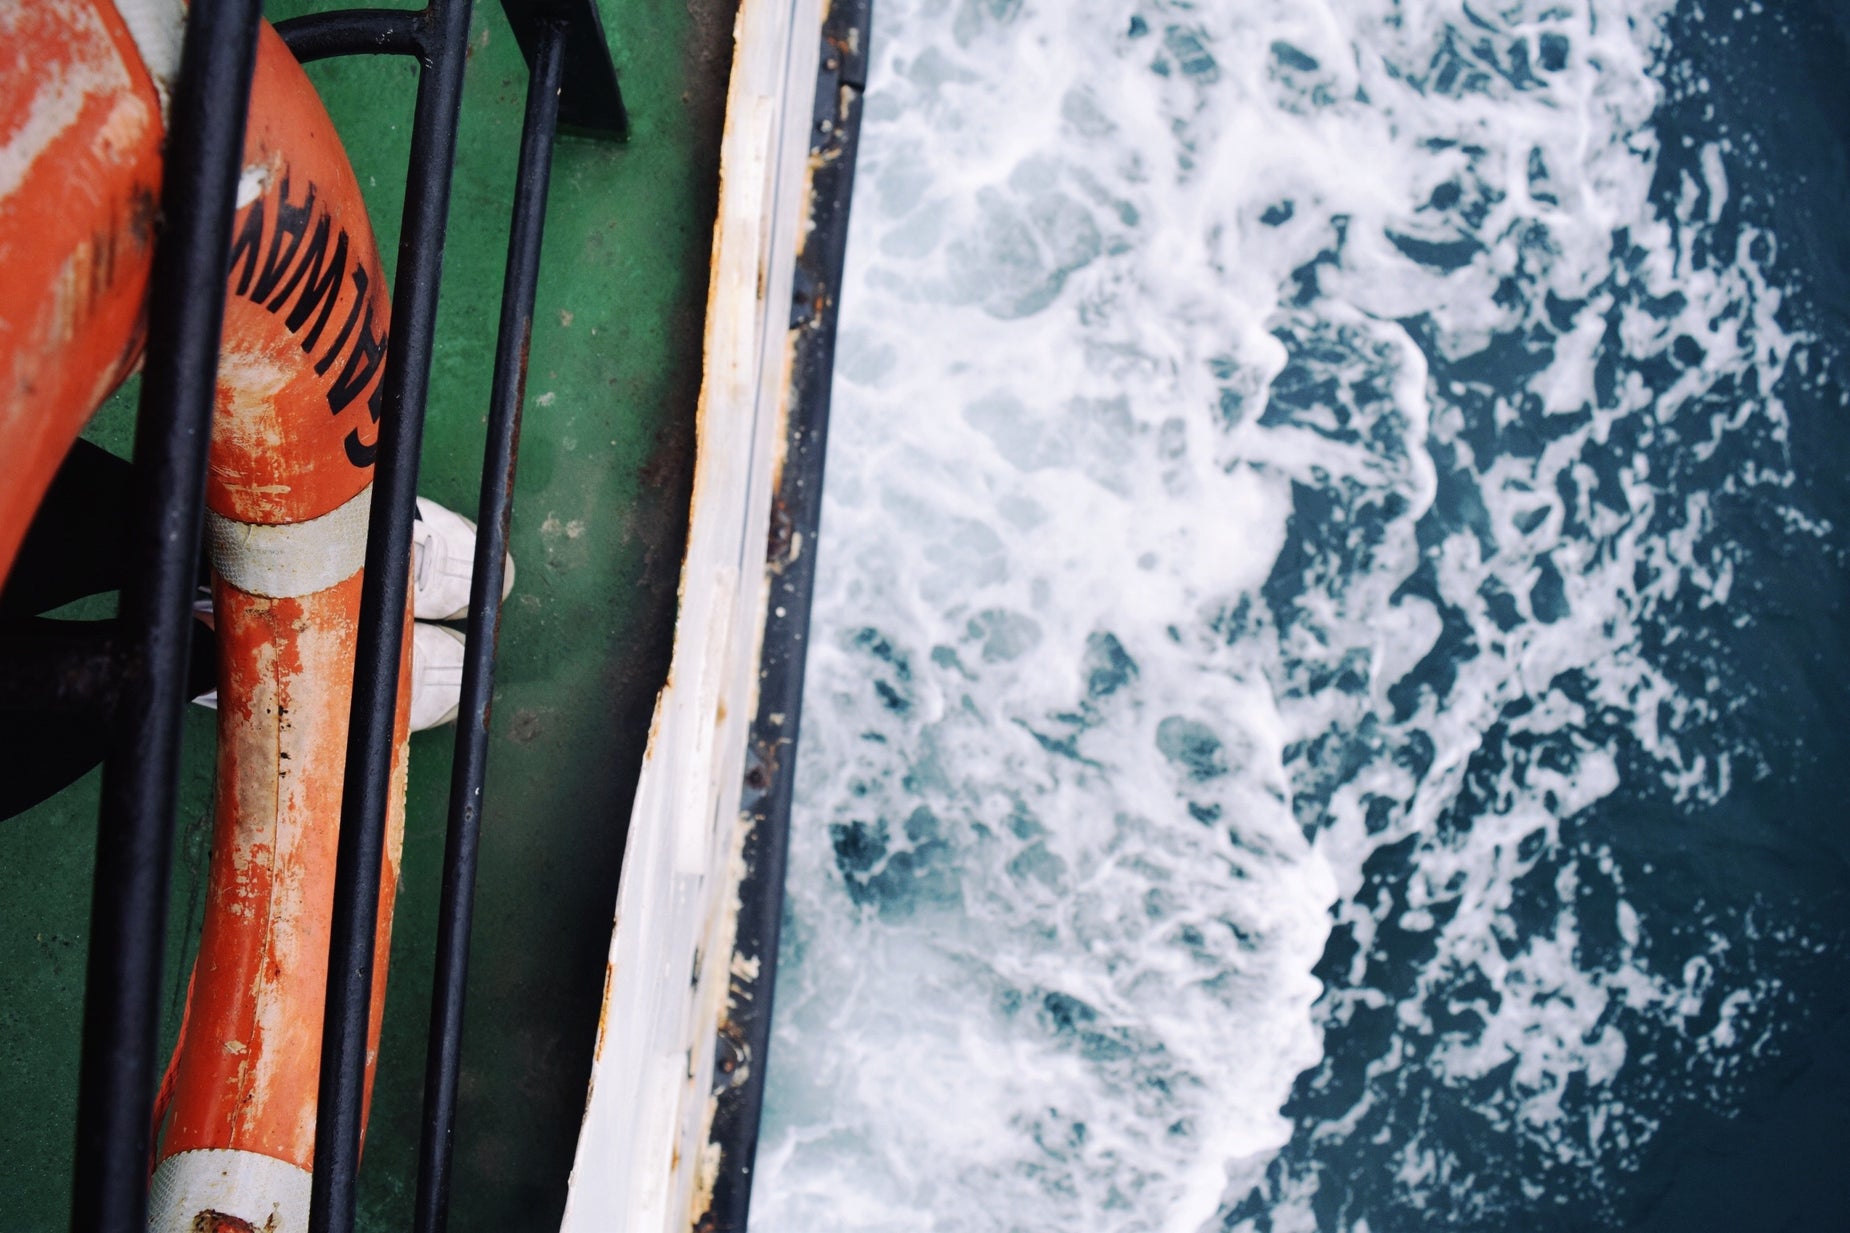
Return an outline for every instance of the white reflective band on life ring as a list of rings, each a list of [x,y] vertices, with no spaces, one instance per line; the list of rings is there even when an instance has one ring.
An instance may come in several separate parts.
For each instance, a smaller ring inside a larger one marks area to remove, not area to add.
[[[116,9],[137,47],[144,65],[154,80],[164,120],[169,112],[171,88],[179,67],[187,8],[183,0],[113,0]]]
[[[212,1220],[198,1221],[202,1213],[228,1217],[262,1233],[306,1233],[311,1191],[311,1173],[290,1163],[253,1152],[225,1149],[201,1149],[182,1152],[161,1161],[151,1181],[149,1233],[189,1233],[216,1228]]]
[[[307,596],[344,581],[363,568],[370,510],[371,484],[330,513],[299,523],[267,525],[238,522],[207,510],[206,523],[209,558],[214,571],[232,586],[248,594],[272,598]]]

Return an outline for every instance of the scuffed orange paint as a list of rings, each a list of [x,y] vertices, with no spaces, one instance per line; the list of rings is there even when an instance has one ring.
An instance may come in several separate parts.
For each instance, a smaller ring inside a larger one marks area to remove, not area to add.
[[[215,576],[213,598],[219,649],[218,781],[207,916],[158,1159],[199,1148],[232,1148],[312,1167],[334,881],[362,574],[308,595],[266,599]],[[364,205],[331,124],[299,67],[267,25],[262,32],[244,160],[252,196],[239,211],[236,234],[248,240],[232,266],[206,496],[209,510],[232,521],[275,525],[308,522],[341,507],[372,482],[372,467],[353,458],[348,436],[375,437],[367,402],[383,373],[357,344],[367,320],[382,330],[389,311]],[[406,610],[369,1032],[369,1059],[376,1056],[402,845],[411,635]],[[331,294],[296,312],[318,270],[328,275]],[[329,391],[346,378],[352,396],[339,415],[331,412]],[[308,260],[321,235],[320,264]]]
[[[215,578],[213,597],[219,644],[219,756],[207,915],[180,1043],[164,1091],[165,1125],[158,1158],[195,1148],[238,1148],[311,1167],[332,897],[361,580],[359,573],[311,595],[266,599]],[[165,138],[158,89],[110,0],[0,1],[0,374],[0,450],[8,471],[0,490],[0,581],[4,580],[37,505],[86,419],[139,361]],[[268,25],[261,30],[232,250],[206,505],[233,522],[274,525],[308,522],[343,506],[370,485],[389,311],[383,274],[359,189],[329,117],[301,68]],[[368,1051],[367,1103],[378,1044],[404,820],[411,614],[405,614]]]
[[[97,401],[127,375],[137,360],[160,182],[162,126],[156,89],[114,7],[99,0],[47,0],[43,3],[0,5],[0,269],[0,443],[4,445],[8,480],[0,486],[0,580],[9,570],[37,505]]]

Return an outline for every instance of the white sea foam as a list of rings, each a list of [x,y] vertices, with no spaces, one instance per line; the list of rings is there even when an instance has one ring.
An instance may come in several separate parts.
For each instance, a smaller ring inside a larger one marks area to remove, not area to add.
[[[1715,1058],[1733,1058],[1764,1026],[1765,987],[1715,988],[1714,965],[1659,972],[1609,856],[1563,861],[1563,827],[1640,772],[1686,802],[1722,797],[1742,755],[1710,732],[1717,705],[1654,659],[1645,630],[1682,605],[1726,602],[1733,565],[1714,533],[1711,493],[1783,484],[1783,412],[1771,392],[1793,348],[1747,227],[1733,252],[1712,251],[1730,196],[1726,151],[1704,147],[1671,211],[1652,205],[1664,0],[1172,3],[881,0],[851,243],[769,1105],[753,1209],[760,1230],[1197,1230],[1226,1211],[1275,1229],[1317,1227],[1315,1162],[1265,1171],[1293,1130],[1280,1108],[1331,1032],[1385,1008],[1394,1020],[1359,1090],[1313,1134],[1355,1134],[1397,1066],[1468,1088],[1491,1130],[1546,1145],[1561,1167],[1620,1156],[1653,1133],[1654,1115],[1613,1098],[1564,1105],[1570,1081],[1606,1092],[1629,1060],[1621,1009],[1691,1031]],[[1411,1132],[1396,1157],[1403,1191],[1457,1189],[1443,1143]],[[1420,969],[1395,989],[1370,979],[1389,933],[1423,939]],[[1590,878],[1621,943],[1595,960],[1581,938]],[[1552,917],[1519,924],[1515,907],[1538,870],[1551,876]],[[1326,991],[1312,975],[1334,926],[1353,942]],[[1699,482],[1651,470],[1664,449],[1712,469]],[[1369,871],[1400,844],[1391,892]]]

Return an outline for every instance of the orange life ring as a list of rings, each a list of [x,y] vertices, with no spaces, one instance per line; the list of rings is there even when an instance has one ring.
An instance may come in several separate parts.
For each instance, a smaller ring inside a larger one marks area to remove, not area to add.
[[[383,275],[359,189],[331,121],[301,67],[267,24],[260,35],[230,271],[207,487],[207,523],[219,657],[218,770],[206,917],[184,1025],[170,1072],[151,1195],[151,1229],[193,1230],[200,1215],[281,1231],[306,1226],[334,871],[359,605],[389,311]],[[178,50],[177,30],[148,29],[147,3],[59,0],[42,5],[0,5],[0,251],[10,276],[0,282],[0,449],[13,473],[0,493],[0,579],[10,565],[33,511],[85,420],[138,360],[160,172],[162,57]],[[403,822],[412,615],[406,610],[368,1055],[376,1058]]]
[[[266,25],[260,41],[232,258],[207,487],[207,515],[219,649],[219,752],[214,845],[203,930],[185,1037],[179,1048],[151,1202],[151,1228],[190,1230],[203,1209],[286,1230],[305,1223],[314,1134],[334,873],[359,605],[389,307],[363,200],[331,122],[298,63]],[[403,823],[412,631],[406,610],[369,1053],[376,1057]]]
[[[0,487],[0,581],[9,571],[31,520],[61,462],[93,410],[138,363],[160,183],[162,120],[159,91],[128,28],[112,5],[93,0],[78,3],[10,4],[0,7],[0,264],[8,273],[0,282],[0,439],[7,475]]]

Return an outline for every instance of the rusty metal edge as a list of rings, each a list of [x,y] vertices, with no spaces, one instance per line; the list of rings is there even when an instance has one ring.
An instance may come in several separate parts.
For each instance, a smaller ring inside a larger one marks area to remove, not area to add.
[[[798,256],[791,308],[788,412],[766,551],[765,574],[770,596],[759,646],[757,709],[749,733],[741,801],[742,839],[737,915],[727,1012],[715,1038],[714,1098],[706,1142],[716,1151],[706,1210],[691,1213],[697,1233],[729,1233],[747,1228],[767,1069],[789,832],[820,520],[835,343],[870,33],[872,0],[832,0],[824,15],[809,160],[805,239]]]

